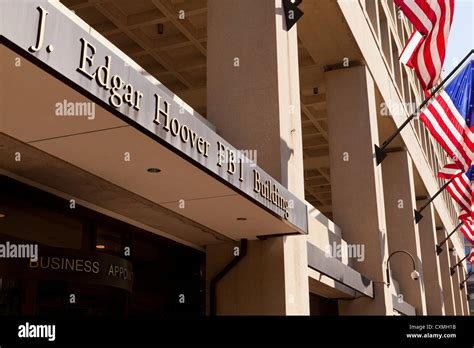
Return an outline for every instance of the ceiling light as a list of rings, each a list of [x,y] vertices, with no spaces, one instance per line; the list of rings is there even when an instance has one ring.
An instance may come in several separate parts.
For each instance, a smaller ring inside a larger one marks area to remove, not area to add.
[[[99,245],[96,245],[96,249],[105,249],[105,245],[101,244],[97,244]]]
[[[4,214],[0,213],[0,218],[4,218],[7,216]]]

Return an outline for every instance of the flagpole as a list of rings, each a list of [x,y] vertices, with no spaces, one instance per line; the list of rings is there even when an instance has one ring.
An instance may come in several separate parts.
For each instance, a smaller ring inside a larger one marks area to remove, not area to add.
[[[457,266],[459,266],[464,260],[468,258],[471,253],[470,251],[466,256],[455,265],[450,268],[450,272],[452,277],[455,274]]]
[[[408,118],[403,122],[401,126],[384,141],[380,147],[378,145],[374,144],[376,163],[378,166],[384,160],[387,155],[386,151],[385,151],[387,147],[394,139],[405,127],[412,119],[416,117],[421,110],[428,102],[444,85],[453,75],[468,59],[474,52],[474,49],[471,50],[461,61],[436,87],[430,95],[426,98],[424,100]]]
[[[414,209],[415,220],[417,224],[420,222],[423,217],[424,216],[420,213],[443,191],[455,178],[456,177],[453,177],[440,188],[419,210]]]
[[[463,280],[460,284],[460,289],[462,290],[464,287],[464,283],[466,283],[468,279],[472,276],[473,272],[471,271],[466,278],[466,279]]]
[[[460,222],[458,226],[454,229],[453,230],[445,239],[438,244],[436,245],[436,249],[437,255],[440,255],[443,250],[442,247],[450,238],[463,224],[465,222]]]

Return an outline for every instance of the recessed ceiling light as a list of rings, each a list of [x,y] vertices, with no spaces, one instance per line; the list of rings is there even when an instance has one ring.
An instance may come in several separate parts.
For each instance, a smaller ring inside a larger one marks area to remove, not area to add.
[[[7,216],[4,214],[0,213],[0,218],[4,218]]]
[[[248,219],[244,217],[238,217],[237,220],[240,221],[245,221]]]
[[[162,171],[158,168],[149,168],[146,170],[150,173],[159,173]]]
[[[101,244],[97,244],[99,245],[96,245],[96,249],[105,249],[105,245]]]

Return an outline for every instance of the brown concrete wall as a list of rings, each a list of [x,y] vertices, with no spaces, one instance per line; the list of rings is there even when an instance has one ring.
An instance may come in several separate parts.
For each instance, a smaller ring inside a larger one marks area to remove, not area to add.
[[[434,216],[434,209],[432,205],[430,205],[423,211],[424,217],[419,223],[418,226],[421,245],[422,257],[422,265],[427,307],[427,315],[445,315],[444,303],[442,293],[441,267],[439,258],[436,253],[436,228]]]
[[[208,0],[207,82],[207,117],[217,128],[217,132],[240,150],[257,150],[257,162],[260,166],[297,196],[304,199],[304,187],[299,83],[297,32],[295,28],[288,33],[284,28],[281,0]],[[229,295],[236,282],[226,278],[218,292],[220,300],[227,299],[230,303],[221,303],[219,314],[237,313],[272,314],[309,314],[309,296],[306,241],[306,236],[277,238],[270,241],[252,241],[245,263],[239,266],[240,281],[247,286],[254,283],[258,293],[252,297],[246,288],[235,298]],[[209,246],[208,251],[209,267],[217,267],[221,259],[217,250],[222,247]],[[271,286],[260,280],[266,272]]]
[[[281,0],[208,0],[207,90],[207,117],[217,128],[218,132],[237,148],[257,150],[257,161],[260,166],[298,196],[304,197],[301,129],[299,93],[298,56],[296,27],[290,33],[283,30],[283,21]]]
[[[217,288],[217,315],[286,315],[284,275],[282,271],[284,267],[283,252],[283,245],[280,239],[269,239],[265,241],[249,241],[247,256],[222,279]],[[206,251],[207,307],[209,311],[209,281],[228,264],[234,256],[234,245],[226,244],[207,245]]]
[[[463,315],[461,303],[460,274],[460,270],[462,273],[462,267],[461,269],[458,265],[455,270],[456,270],[455,274],[451,276],[451,278],[453,289],[453,294],[455,306],[455,311],[457,316]],[[452,252],[451,251],[450,256],[451,267],[453,267],[459,262],[459,258]]]
[[[405,301],[414,306],[418,315],[426,315],[426,305],[425,290],[423,282],[423,272],[421,258],[421,247],[418,226],[415,222],[413,212],[416,206],[416,202],[412,163],[407,151],[391,152],[382,166],[385,208],[389,250],[390,254],[403,250],[409,252],[415,259],[415,267],[420,273],[420,279],[416,282],[410,277],[413,270],[413,263],[408,255],[401,253],[394,254],[390,261],[391,277],[397,281],[400,287],[400,293]]]
[[[442,292],[446,315],[455,315],[454,304],[453,289],[451,280],[449,266],[450,268],[449,248],[448,243],[443,246],[444,250],[438,257],[440,264],[441,275],[442,285]],[[437,230],[437,245],[448,235],[444,229],[442,230]]]
[[[330,147],[330,162],[332,189],[332,202],[334,221],[342,229],[342,237],[350,244],[365,244],[365,261],[353,264],[356,270],[375,281],[382,281],[385,276],[383,265],[388,255],[388,250],[385,221],[382,177],[380,167],[376,167],[373,155],[373,143],[379,143],[377,125],[374,83],[366,67],[362,66],[330,71],[325,74],[328,118],[328,132]],[[340,301],[339,308],[341,314],[392,314],[391,294],[384,284],[375,283],[375,300],[364,298],[351,301]]]

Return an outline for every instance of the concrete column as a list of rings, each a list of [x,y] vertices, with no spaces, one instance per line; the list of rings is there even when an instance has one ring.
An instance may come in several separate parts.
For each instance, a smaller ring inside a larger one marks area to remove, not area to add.
[[[298,293],[288,291],[285,280],[288,276],[283,272],[285,261],[284,245],[279,238],[270,238],[263,241],[249,241],[247,255],[216,284],[216,315],[278,315],[295,314],[298,309],[300,314],[305,314],[305,308],[293,307],[297,301]],[[207,313],[210,314],[210,282],[235,256],[235,248],[238,244],[233,245],[226,243],[209,245],[206,248],[206,303]],[[296,287],[305,288],[308,284],[295,283]]]
[[[304,187],[298,58],[297,31],[295,26],[289,33],[284,28],[284,21],[281,0],[208,0],[207,82],[207,118],[217,127],[217,131],[236,147],[242,149],[257,150],[257,162],[267,172],[298,196],[304,197]]]
[[[466,315],[465,312],[465,308],[464,303],[466,298],[464,294],[464,289],[460,289],[459,283],[465,279],[465,271],[464,267],[461,267],[457,270],[459,282],[458,284],[459,294],[460,303],[461,313],[460,315]]]
[[[207,118],[216,125],[218,133],[240,150],[256,150],[258,164],[297,196],[304,199],[304,185],[299,81],[297,29],[286,32],[281,0],[208,0],[207,81]],[[242,304],[239,314],[245,310],[257,314],[309,314],[309,295],[306,241],[306,236],[276,238],[266,242],[251,242],[246,263],[239,264],[233,272],[238,272],[240,281],[249,285],[264,272],[265,266],[258,263],[274,258],[281,261],[270,265],[272,288],[259,284],[260,298],[273,296],[275,300],[263,303],[241,296],[234,291],[226,294],[227,305],[221,304],[220,314],[233,314],[232,305],[237,301],[247,301],[247,305]],[[218,247],[208,247],[208,263],[221,264],[219,256],[215,258],[213,249]],[[257,263],[248,267],[244,265],[252,260]],[[224,255],[227,246],[220,246]],[[223,283],[230,281],[223,278]]]
[[[423,212],[424,217],[418,225],[420,240],[421,244],[423,276],[427,307],[427,315],[445,315],[444,303],[442,293],[442,286],[440,261],[436,253],[436,245],[437,241],[436,236],[436,229],[433,204],[431,204]]]
[[[372,280],[380,282],[385,280],[385,262],[388,256],[388,250],[385,223],[383,189],[381,169],[376,166],[373,154],[373,143],[378,144],[377,111],[373,79],[365,66],[361,66],[325,72],[328,121],[328,133],[330,145],[330,161],[332,192],[332,202],[334,221],[341,228],[343,238],[350,244],[362,244],[365,248],[365,261],[353,263],[355,269]],[[361,298],[350,301],[339,301],[339,310],[341,315],[393,315],[392,292],[382,283],[374,283],[375,299]]]
[[[216,309],[216,315],[282,315],[286,314],[284,279],[283,245],[276,239],[272,238],[265,241],[249,241],[248,248],[248,253],[237,266],[233,269],[217,284]],[[209,282],[235,257],[233,244],[217,244],[206,246],[206,277],[208,281],[207,296],[207,305],[208,311],[210,306],[210,293]]]
[[[450,254],[448,242],[443,247],[443,251],[438,257],[440,267],[442,286],[442,294],[445,307],[445,315],[455,315],[453,289],[450,273],[450,259],[449,254]],[[448,232],[443,229],[437,230],[437,245],[447,236]]]
[[[401,294],[406,302],[415,307],[417,315],[426,315],[426,300],[423,282],[420,241],[418,227],[415,223],[413,212],[416,206],[416,199],[414,186],[413,171],[411,159],[406,151],[390,153],[382,166],[385,209],[389,250],[390,254],[402,250],[409,252],[415,259],[417,269],[420,273],[420,279],[416,282],[410,277],[413,270],[412,260],[407,255],[400,253],[394,255],[390,262],[391,277],[398,282]]]
[[[465,298],[464,293],[462,288],[461,290],[459,286],[460,282],[464,279],[464,268],[462,268],[458,270],[459,272],[458,277],[459,281],[458,285],[459,291],[459,295],[461,312],[460,316],[461,315],[465,316],[465,311],[464,304]]]
[[[465,284],[465,286],[463,290],[462,291],[463,300],[464,314],[465,315],[467,316],[470,315],[469,301],[468,299],[467,288],[467,284]]]
[[[459,267],[458,269],[457,267],[456,272],[452,277],[451,275],[451,280],[453,288],[453,293],[455,308],[455,315],[462,315],[461,305],[460,298],[460,289],[459,282],[460,284],[459,275]],[[450,252],[450,267],[452,267],[460,260],[452,253],[454,252]]]

